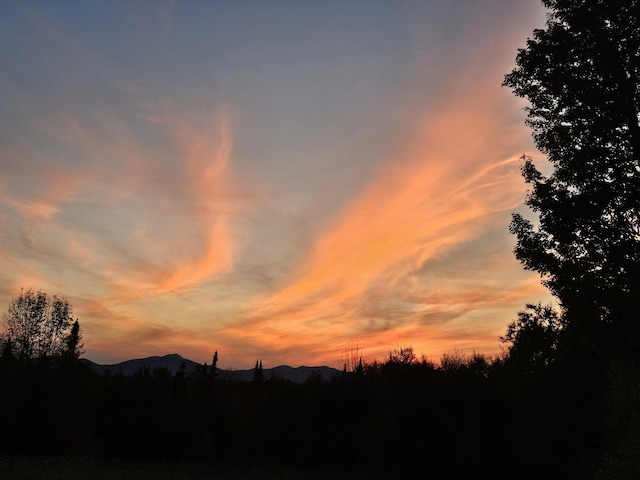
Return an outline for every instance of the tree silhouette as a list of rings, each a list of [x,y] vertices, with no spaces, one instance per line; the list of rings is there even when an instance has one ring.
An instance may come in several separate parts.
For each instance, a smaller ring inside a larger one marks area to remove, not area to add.
[[[82,349],[84,345],[81,343],[82,339],[82,336],[79,323],[77,319],[76,319],[73,324],[66,340],[66,344],[62,353],[65,360],[72,362],[80,357],[84,352]]]
[[[209,369],[209,373],[212,379],[213,379],[214,381],[218,374],[217,373],[218,353],[216,349],[215,351],[212,359],[212,363]]]
[[[412,345],[407,347],[402,347],[398,349],[394,349],[389,355],[388,363],[393,364],[405,366],[413,364],[417,360]]]
[[[264,372],[261,358],[259,361],[257,359],[253,372],[253,379],[254,383],[262,383],[264,379]]]
[[[521,172],[531,187],[526,203],[539,217],[539,225],[518,214],[514,214],[510,229],[517,237],[516,256],[526,268],[540,273],[544,283],[558,299],[571,328],[581,343],[592,343],[599,351],[614,348],[628,352],[639,352],[638,315],[640,308],[640,82],[640,7],[637,0],[542,0],[550,10],[545,29],[537,29],[517,57],[517,67],[505,77],[504,84],[529,101],[527,124],[532,128],[536,146],[547,155],[553,169],[551,175],[545,176],[527,157]]]
[[[519,371],[526,373],[533,373],[548,365],[554,361],[561,331],[563,327],[563,321],[559,313],[551,305],[527,304],[526,310],[518,312],[518,318],[508,326],[505,336],[500,339],[508,345],[508,361],[517,366]]]
[[[48,296],[45,292],[30,290],[23,292],[9,304],[7,313],[3,315],[4,342],[10,342],[13,355],[22,360],[26,360],[38,358],[44,361],[50,357],[62,357],[67,353],[71,355],[79,356],[82,346],[79,342],[81,338],[79,322],[72,318],[72,308],[68,300],[54,296]]]

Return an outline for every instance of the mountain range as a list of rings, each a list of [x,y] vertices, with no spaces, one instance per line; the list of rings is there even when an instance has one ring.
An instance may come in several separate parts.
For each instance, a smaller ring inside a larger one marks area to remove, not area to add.
[[[202,364],[192,361],[174,353],[162,356],[154,356],[129,360],[115,364],[108,365],[98,364],[86,359],[80,359],[96,373],[103,374],[109,370],[112,374],[119,373],[126,375],[132,375],[137,371],[146,366],[153,370],[157,368],[166,368],[173,376],[179,369],[181,364],[185,362],[187,374],[201,368]],[[279,379],[296,383],[303,383],[315,372],[319,373],[326,382],[342,373],[337,369],[325,366],[308,367],[308,366],[293,367],[282,365],[271,368],[264,368],[263,377],[266,381],[273,377]],[[240,381],[251,381],[254,376],[254,370],[229,370],[217,369],[219,378]]]

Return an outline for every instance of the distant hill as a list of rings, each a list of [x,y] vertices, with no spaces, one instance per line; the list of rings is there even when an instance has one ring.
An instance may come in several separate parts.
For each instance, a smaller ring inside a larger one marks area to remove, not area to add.
[[[186,372],[191,373],[203,365],[185,358],[178,354],[171,354],[163,356],[155,356],[130,360],[115,364],[107,365],[97,364],[87,359],[81,359],[82,362],[90,366],[93,371],[99,374],[109,371],[113,374],[118,373],[125,375],[132,375],[144,366],[149,366],[152,370],[159,367],[165,368],[173,375],[178,371],[183,360],[186,365]],[[266,381],[273,377],[298,383],[302,383],[308,379],[313,372],[317,372],[327,381],[342,373],[337,369],[325,366],[310,367],[306,366],[294,367],[284,365],[271,368],[264,368],[264,380]],[[226,370],[218,369],[218,377],[229,380],[248,381],[253,380],[253,369],[243,370]]]
[[[97,364],[87,359],[80,359],[90,366],[94,372],[102,374],[108,370],[112,373],[121,373],[124,375],[132,375],[145,365],[149,366],[152,370],[159,367],[163,367],[170,371],[172,375],[178,371],[183,360],[186,364],[186,372],[192,371],[196,368],[202,365],[184,358],[178,354],[171,354],[163,356],[155,356],[130,360],[115,364],[107,365],[103,365]]]

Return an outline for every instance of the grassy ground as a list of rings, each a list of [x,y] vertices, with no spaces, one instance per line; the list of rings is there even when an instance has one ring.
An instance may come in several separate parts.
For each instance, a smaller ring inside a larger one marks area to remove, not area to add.
[[[172,461],[134,461],[68,457],[43,458],[39,457],[0,457],[0,477],[6,480],[113,480],[206,480],[360,480],[364,477],[348,473],[275,466],[253,467],[227,467],[188,462]]]

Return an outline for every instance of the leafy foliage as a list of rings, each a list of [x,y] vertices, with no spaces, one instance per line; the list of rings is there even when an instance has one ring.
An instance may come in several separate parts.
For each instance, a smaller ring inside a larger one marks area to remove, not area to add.
[[[526,268],[540,273],[544,283],[559,300],[571,324],[579,324],[578,332],[607,352],[615,342],[617,350],[625,348],[629,353],[639,346],[638,312],[640,308],[640,115],[640,3],[636,0],[546,0],[542,3],[551,9],[545,29],[535,30],[525,49],[519,51],[516,68],[505,77],[504,84],[529,101],[528,120],[537,146],[549,159],[554,171],[546,177],[528,157],[522,169],[524,178],[532,188],[525,203],[540,217],[538,225],[518,213],[513,216],[511,230],[517,237],[516,256]]]
[[[508,358],[510,362],[518,364],[521,371],[530,373],[546,366],[553,362],[556,357],[560,334],[563,327],[563,321],[560,313],[550,305],[532,304],[527,304],[526,310],[518,312],[518,318],[508,326],[505,336],[500,339],[508,345]]]

